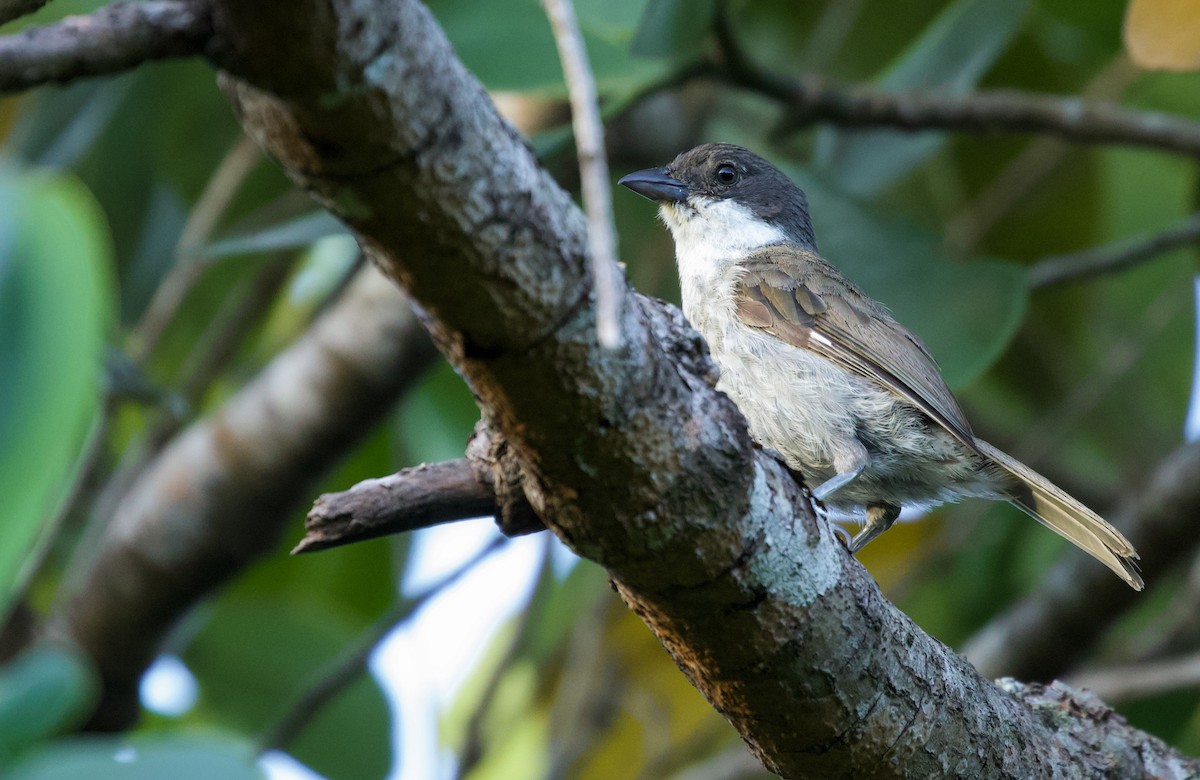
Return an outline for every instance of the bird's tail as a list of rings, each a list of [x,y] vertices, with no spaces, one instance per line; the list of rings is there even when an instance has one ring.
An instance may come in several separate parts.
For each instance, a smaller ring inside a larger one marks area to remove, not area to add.
[[[1027,466],[982,440],[976,440],[977,449],[1014,478],[1021,486],[1007,497],[1011,502],[1044,525],[1067,539],[1106,565],[1135,590],[1143,590],[1144,583],[1137,570],[1135,562],[1139,557],[1133,546],[1121,533],[1095,513]]]

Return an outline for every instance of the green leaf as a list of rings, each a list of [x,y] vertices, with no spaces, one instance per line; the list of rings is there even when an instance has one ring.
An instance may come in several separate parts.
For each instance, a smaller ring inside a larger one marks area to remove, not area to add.
[[[699,54],[709,42],[716,5],[715,0],[650,0],[643,13],[631,46],[632,54],[655,57],[667,57],[679,60]]]
[[[956,262],[947,257],[937,236],[903,220],[885,218],[874,215],[808,172],[791,169],[788,173],[806,190],[822,254],[869,294],[889,306],[897,319],[923,339],[937,359],[950,387],[962,387],[993,363],[1012,337],[1022,319],[1027,303],[1026,274],[1022,267],[996,259],[976,258],[968,263]]]
[[[7,602],[18,579],[20,566],[40,531],[43,520],[52,514],[70,474],[86,423],[97,410],[104,341],[112,319],[112,289],[108,240],[101,215],[86,190],[69,177],[14,173],[0,169],[0,493],[6,502],[0,521],[4,542],[0,547],[0,607]]]
[[[24,761],[3,776],[8,780],[145,780],[214,780],[262,780],[266,776],[258,767],[250,746],[230,738],[173,735],[168,737],[145,736],[129,740],[114,738],[83,738],[55,743]]]
[[[399,428],[404,434],[405,461],[409,463],[432,462],[461,458],[467,440],[479,418],[479,411],[470,390],[447,362],[441,361],[422,382],[420,386],[403,401],[399,416]]]
[[[196,715],[248,733],[260,733],[277,722],[328,663],[357,638],[358,632],[344,617],[321,604],[283,598],[252,598],[246,595],[236,599],[224,598],[215,608],[208,623],[183,654],[183,659],[198,679],[200,691]],[[284,748],[299,760],[326,776],[350,780],[383,778],[391,764],[392,717],[386,701],[376,681],[366,672],[313,717],[294,743]]]
[[[962,94],[975,85],[1007,47],[1019,28],[1027,4],[1025,0],[958,0],[945,10],[888,70],[879,81],[879,87],[889,92],[934,90],[947,94]],[[894,130],[866,130],[844,131],[824,129],[818,133],[814,165],[826,178],[847,192],[860,197],[873,195],[891,185],[938,152],[947,141],[946,133],[928,132],[915,134]]]
[[[490,90],[534,91],[552,95],[565,95],[561,66],[549,24],[538,0],[492,0],[483,14],[478,3],[468,0],[436,0],[429,4],[462,61]],[[599,0],[589,0],[578,4],[578,14],[589,61],[601,96],[626,94],[664,74],[669,64],[664,61],[630,56],[628,43],[637,27],[644,0],[625,0],[609,4]]]
[[[55,734],[74,724],[89,712],[95,701],[99,690],[92,668],[81,654],[61,646],[39,646],[29,650],[0,670],[0,766],[26,745]]]
[[[278,224],[220,238],[199,250],[198,254],[206,258],[217,258],[306,247],[320,239],[335,235],[348,235],[348,230],[340,221],[324,210],[317,210]]]

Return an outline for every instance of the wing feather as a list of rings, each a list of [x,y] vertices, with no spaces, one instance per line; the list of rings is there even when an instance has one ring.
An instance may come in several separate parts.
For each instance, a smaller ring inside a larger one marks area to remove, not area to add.
[[[974,450],[975,438],[958,404],[944,382],[932,356],[918,338],[894,320],[889,313],[818,256],[795,246],[772,246],[755,253],[743,262],[744,272],[735,288],[738,315],[747,325],[764,330],[790,344],[826,358],[848,370],[876,382],[914,405]]]

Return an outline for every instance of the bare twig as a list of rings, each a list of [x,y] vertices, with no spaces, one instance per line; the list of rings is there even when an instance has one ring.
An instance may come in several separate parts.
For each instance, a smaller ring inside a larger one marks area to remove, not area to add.
[[[234,293],[226,298],[195,346],[189,354],[176,382],[181,396],[191,406],[196,406],[222,370],[228,363],[253,327],[268,314],[271,304],[289,277],[295,257],[294,253],[281,253],[266,260],[260,269]],[[336,290],[329,298],[330,304],[338,298]]]
[[[615,232],[608,167],[604,144],[604,131],[598,108],[595,85],[571,0],[541,0],[553,31],[561,61],[572,111],[572,120],[581,177],[582,198],[588,224],[588,239],[592,278],[596,291],[596,316],[598,340],[602,346],[613,350],[621,344],[620,320],[622,287],[615,252]]]
[[[213,35],[213,26],[208,4],[189,0],[151,0],[147,2],[119,2],[104,7],[89,16],[69,17],[57,23],[28,29],[16,34],[0,37],[0,94],[15,92],[50,83],[64,83],[77,79],[125,71],[151,60],[199,55],[205,52]],[[17,0],[16,8],[30,5]]]
[[[21,17],[29,15],[37,11],[46,4],[49,0],[0,0],[0,26],[1,26]]]
[[[414,467],[383,478],[366,480],[343,492],[322,495],[317,499],[306,520],[306,535],[292,552],[299,553],[316,551],[390,534],[413,530],[447,522],[495,515],[498,510],[492,488],[476,479],[468,461],[464,459]]]
[[[747,58],[737,43],[727,19],[718,13],[717,35],[724,63],[708,73],[731,84],[770,97],[786,105],[790,112],[780,131],[796,130],[815,122],[828,122],[842,126],[885,126],[908,131],[943,130],[979,133],[1012,132],[1042,133],[1081,143],[1111,143],[1145,147],[1200,157],[1200,123],[1165,113],[1126,109],[1113,103],[1054,95],[1040,95],[1010,90],[979,91],[965,95],[908,92],[892,93],[872,88],[840,86],[814,73],[795,78],[765,70]]]
[[[539,625],[537,594],[553,580],[553,546],[558,543],[552,536],[546,535],[543,539],[542,559],[540,571],[512,637],[503,657],[488,676],[478,703],[474,707],[465,729],[463,745],[459,752],[455,777],[465,780],[485,755],[484,730],[485,722],[491,711],[502,683],[526,649],[530,638],[530,632]]]
[[[1033,265],[1029,272],[1030,286],[1035,289],[1061,283],[1079,281],[1101,275],[1122,271],[1175,249],[1200,242],[1200,214],[1193,214],[1161,232],[1131,240],[1127,239],[1103,246],[1074,253],[1048,257]]]
[[[1194,689],[1200,687],[1200,652],[1172,658],[1127,665],[1085,670],[1069,676],[1067,682],[1074,687],[1087,689],[1110,703],[1115,703],[1131,699],[1146,698],[1185,689]]]
[[[394,629],[409,619],[433,598],[453,585],[478,564],[497,550],[507,541],[504,537],[497,537],[464,564],[415,596],[401,599],[360,636],[353,646],[340,657],[334,660],[316,676],[316,681],[304,691],[283,717],[259,738],[259,753],[284,748],[292,742],[318,713],[365,671],[371,654],[379,643]]]
[[[152,352],[189,292],[199,280],[208,263],[195,254],[215,228],[244,181],[262,157],[259,147],[250,139],[242,134],[229,150],[209,180],[192,210],[176,244],[174,265],[157,288],[153,297],[133,331],[131,338],[133,358],[142,364]]]

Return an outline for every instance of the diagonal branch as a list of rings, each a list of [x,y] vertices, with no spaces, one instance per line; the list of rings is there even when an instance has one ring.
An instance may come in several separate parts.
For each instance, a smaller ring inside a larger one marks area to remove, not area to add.
[[[717,33],[723,62],[708,73],[730,84],[777,100],[788,112],[777,133],[791,132],[820,121],[847,127],[889,127],[906,131],[940,130],[977,133],[1026,132],[1055,136],[1078,143],[1111,143],[1143,147],[1200,157],[1200,122],[1158,112],[1130,110],[1113,104],[1056,95],[1040,95],[1008,90],[978,91],[964,95],[944,93],[893,93],[865,87],[847,87],[811,73],[795,79],[763,68],[749,59],[737,41],[726,14],[718,14]]]
[[[190,426],[159,455],[122,501],[111,524],[93,549],[90,544],[70,568],[74,578],[61,587],[51,630],[69,637],[95,660],[104,684],[103,698],[90,727],[108,730],[128,727],[138,712],[138,681],[168,630],[201,598],[271,547],[314,480],[360,439],[435,357],[426,336],[400,293],[373,271],[361,274],[309,330],[215,412]]]
[[[223,82],[247,130],[275,156],[288,174],[355,229],[374,261],[407,288],[426,314],[436,342],[475,392],[489,424],[512,448],[527,479],[525,495],[555,533],[577,552],[605,566],[618,592],[659,638],[686,675],[737,728],[767,767],[782,776],[941,776],[949,765],[961,776],[1046,777],[1071,766],[1082,776],[1138,776],[1157,760],[1192,766],[1100,705],[1069,693],[1040,701],[1043,691],[993,685],[882,598],[873,580],[847,553],[828,524],[817,520],[794,478],[766,453],[753,449],[737,409],[713,388],[714,370],[699,339],[674,308],[629,292],[622,298],[622,350],[604,350],[595,341],[582,215],[535,161],[527,144],[497,116],[481,85],[466,72],[427,9],[414,0],[220,0],[215,15],[228,44],[220,60],[230,74]]]
[[[1123,588],[1115,588],[1079,555],[1071,555],[1053,568],[1039,588],[990,622],[965,644],[964,653],[985,676],[1009,675],[1034,680],[1050,680],[1071,668],[1087,648],[1126,610],[1137,602]],[[1200,513],[1200,444],[1188,444],[1178,449],[1161,462],[1146,487],[1134,493],[1113,519],[1140,552],[1148,579],[1164,576],[1173,565],[1195,554],[1194,520]]]
[[[34,13],[46,4],[49,0],[0,0],[0,26],[17,19]]]
[[[149,0],[145,2],[115,2],[87,16],[69,17],[57,23],[27,29],[19,33],[0,37],[0,95],[41,85],[115,73],[131,69],[147,61],[204,54],[214,34],[208,4],[194,0]]]
[[[1141,262],[1152,259],[1172,250],[1200,242],[1200,214],[1192,214],[1167,229],[1148,236],[1119,242],[1074,253],[1043,258],[1029,269],[1030,285],[1034,290],[1051,285],[1084,280],[1096,276],[1125,270]]]

